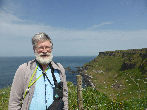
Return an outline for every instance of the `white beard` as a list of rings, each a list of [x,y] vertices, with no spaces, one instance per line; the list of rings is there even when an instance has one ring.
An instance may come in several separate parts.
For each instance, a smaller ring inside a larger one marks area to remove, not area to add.
[[[41,55],[45,55],[43,54],[42,53],[38,54],[37,52],[35,52],[36,60],[41,64],[45,65],[50,63],[51,62],[53,58],[53,54],[51,53],[44,54],[47,55],[49,56],[47,57],[42,57]]]

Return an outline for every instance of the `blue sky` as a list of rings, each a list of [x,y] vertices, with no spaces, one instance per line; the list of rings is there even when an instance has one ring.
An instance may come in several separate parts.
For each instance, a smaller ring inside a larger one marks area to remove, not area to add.
[[[102,51],[117,50],[129,49],[142,48],[146,48],[147,34],[147,0],[0,0],[0,50],[0,56],[33,56],[33,52],[31,43],[31,39],[34,34],[40,32],[46,32],[52,38],[54,45],[53,54],[56,56],[95,56],[99,54],[97,53]]]

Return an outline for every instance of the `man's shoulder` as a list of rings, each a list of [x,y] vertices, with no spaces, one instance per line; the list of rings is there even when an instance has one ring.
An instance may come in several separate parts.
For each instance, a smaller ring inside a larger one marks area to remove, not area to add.
[[[54,69],[62,69],[64,67],[60,64],[62,63],[58,63],[53,61],[51,63]]]
[[[59,70],[61,75],[64,76],[65,76],[65,70],[63,66],[59,63],[56,63],[52,61],[51,63],[54,69],[55,69]]]
[[[35,59],[31,60],[20,65],[19,68],[22,68],[31,67],[35,61]]]

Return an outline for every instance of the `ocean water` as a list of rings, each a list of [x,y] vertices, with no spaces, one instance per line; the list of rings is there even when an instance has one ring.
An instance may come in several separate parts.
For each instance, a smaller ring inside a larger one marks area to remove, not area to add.
[[[11,85],[16,71],[19,66],[20,65],[24,63],[34,59],[34,57],[0,57],[0,89],[8,86]],[[73,70],[75,71],[77,68],[75,67],[79,67],[95,58],[95,56],[56,56],[52,59],[56,62],[57,62],[61,63],[64,67],[65,68],[69,67]],[[66,72],[66,77],[67,81],[70,81],[74,83],[75,85],[76,83],[76,75],[79,73],[70,73],[67,69]]]

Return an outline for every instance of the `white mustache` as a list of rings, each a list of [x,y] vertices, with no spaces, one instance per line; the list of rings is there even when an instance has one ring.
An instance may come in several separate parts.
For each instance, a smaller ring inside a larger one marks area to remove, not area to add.
[[[48,53],[41,53],[38,55],[43,56],[50,56],[52,54]]]

